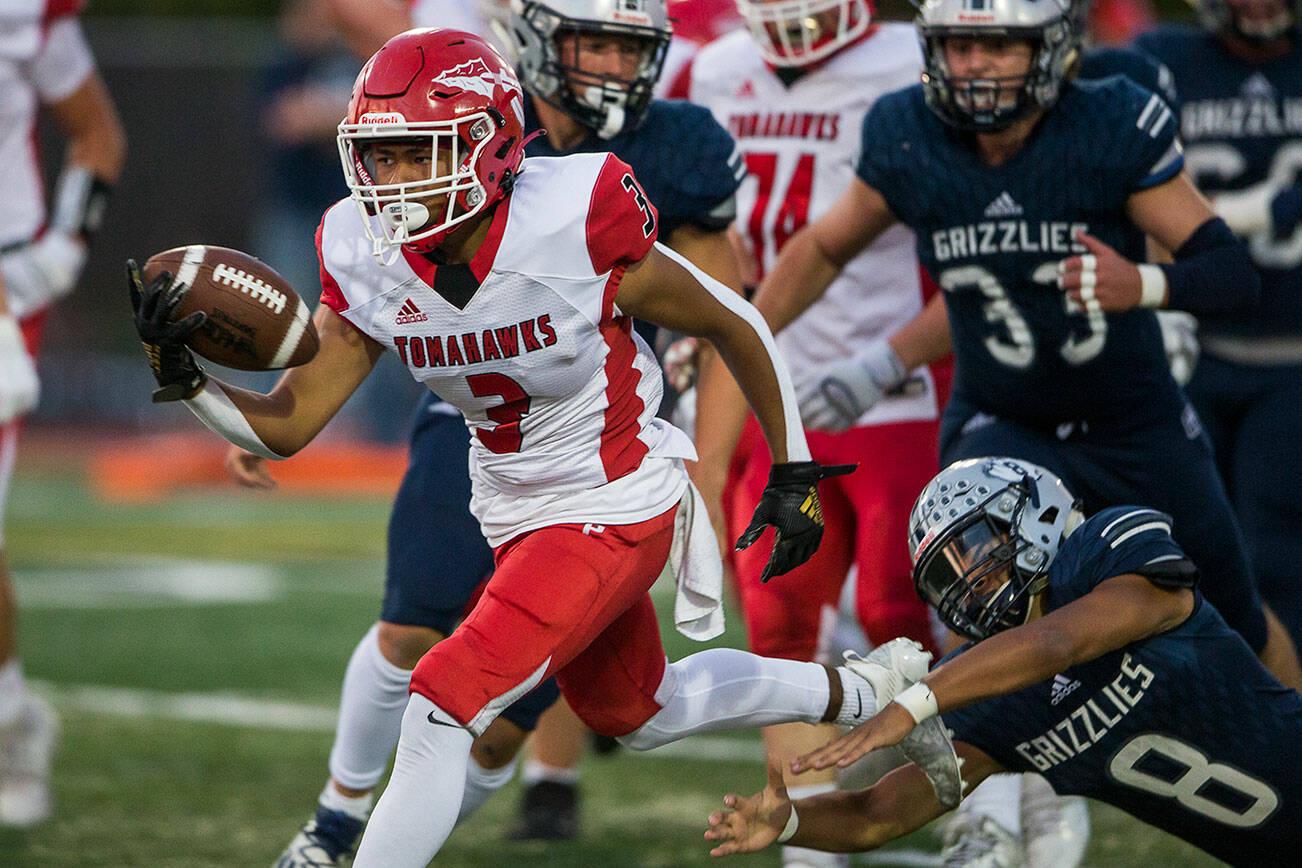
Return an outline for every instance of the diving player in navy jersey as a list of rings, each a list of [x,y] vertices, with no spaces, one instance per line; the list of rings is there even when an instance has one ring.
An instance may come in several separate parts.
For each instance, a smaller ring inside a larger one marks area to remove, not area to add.
[[[951,629],[973,639],[865,723],[793,765],[793,770],[847,765],[872,750],[894,744],[920,722],[939,713],[951,733],[966,790],[1001,770],[1037,772],[1060,793],[1075,793],[1107,802],[1234,865],[1292,865],[1302,841],[1302,754],[1294,749],[1302,733],[1302,696],[1278,684],[1197,588],[1197,569],[1170,536],[1171,519],[1144,507],[1113,507],[1084,520],[1067,488],[1046,469],[1018,459],[983,458],[960,461],[939,474],[920,495],[909,522],[915,585]],[[913,831],[946,811],[920,770],[908,765],[865,791],[789,801],[774,768],[766,791],[748,798],[729,794],[726,811],[712,813],[706,839],[720,842],[711,855],[753,852],[785,836],[802,846],[835,851],[867,850]]]
[[[527,156],[543,157],[585,152],[613,152],[631,166],[659,216],[659,234],[666,244],[732,288],[741,286],[725,231],[734,214],[733,195],[745,171],[731,138],[706,110],[683,102],[650,99],[671,31],[663,0],[647,0],[635,10],[609,0],[531,0],[513,5],[511,27],[526,97]],[[428,392],[413,415],[408,467],[389,518],[386,589],[379,619],[355,649],[346,672],[328,782],[313,816],[281,856],[277,867],[348,865],[397,738],[412,669],[427,649],[451,633],[493,567],[493,554],[471,513],[466,424],[454,408]],[[506,710],[475,743],[468,772],[462,819],[514,776],[516,752],[541,715],[560,695],[551,678]],[[241,483],[260,487],[272,485],[265,460],[233,448],[226,465]]]
[[[1179,127],[1191,175],[1221,216],[1245,240],[1262,280],[1262,304],[1254,311],[1200,317],[1202,358],[1187,390],[1217,450],[1217,460],[1243,531],[1261,593],[1298,641],[1302,639],[1302,510],[1289,498],[1279,498],[1275,492],[1302,487],[1302,426],[1297,425],[1302,401],[1302,29],[1302,4],[1294,0],[1202,0],[1198,5],[1203,28],[1164,26],[1139,38],[1137,45],[1170,66],[1183,101]]]
[[[865,119],[859,176],[829,213],[794,236],[756,294],[755,304],[778,331],[818,296],[842,263],[897,220],[915,229],[921,261],[944,290],[942,298],[909,326],[921,332],[947,315],[956,363],[954,390],[942,424],[941,462],[987,454],[1009,454],[1045,465],[1067,481],[1091,510],[1131,501],[1172,513],[1180,540],[1202,568],[1207,595],[1284,683],[1302,684],[1296,655],[1281,625],[1265,616],[1206,436],[1169,372],[1153,308],[1170,307],[1201,313],[1250,309],[1260,286],[1244,248],[1194,188],[1184,168],[1174,116],[1161,98],[1118,75],[1097,81],[1071,81],[1080,36],[1064,3],[991,0],[975,17],[961,0],[928,0],[917,20],[927,62],[923,83],[886,96]],[[1143,265],[1145,234],[1174,254],[1172,265]],[[932,358],[902,340],[896,348],[906,369]]]

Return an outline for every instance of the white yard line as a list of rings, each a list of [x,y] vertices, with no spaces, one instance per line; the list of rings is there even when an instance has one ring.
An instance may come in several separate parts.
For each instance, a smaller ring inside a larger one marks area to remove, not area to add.
[[[60,709],[142,718],[221,724],[244,727],[333,733],[337,712],[333,707],[258,698],[229,693],[179,693],[86,685],[63,685],[38,681],[36,689],[50,697]],[[758,739],[745,741],[715,736],[697,736],[645,753],[626,751],[627,756],[671,757],[710,761],[763,761],[763,751]]]
[[[15,570],[14,579],[20,609],[131,609],[167,606],[265,602],[280,597],[285,587],[283,571],[275,566],[225,561],[161,558],[128,558],[108,565]]]

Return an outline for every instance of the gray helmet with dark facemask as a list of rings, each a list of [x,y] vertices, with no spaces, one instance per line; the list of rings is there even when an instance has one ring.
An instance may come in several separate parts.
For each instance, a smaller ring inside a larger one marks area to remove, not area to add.
[[[511,0],[510,30],[523,84],[532,93],[565,112],[605,140],[638,125],[643,119],[662,69],[672,30],[664,0]],[[585,73],[575,67],[575,57],[563,57],[556,38],[559,34],[586,34],[633,37],[641,44],[641,53],[632,79]]]
[[[923,82],[927,104],[946,124],[962,130],[989,132],[1002,130],[1034,110],[1050,108],[1057,101],[1066,78],[1079,54],[1082,32],[1079,15],[1073,11],[1069,0],[925,0],[915,20],[925,60]],[[944,51],[944,39],[955,37],[998,37],[1028,40],[1032,46],[1031,66],[1026,77],[957,80],[948,68]]]
[[[913,578],[918,593],[952,630],[975,641],[1027,621],[1033,597],[1045,588],[1049,569],[1063,540],[1081,521],[1078,503],[1058,477],[1039,465],[1019,459],[993,457],[960,461],[946,468],[925,487],[915,503],[910,517],[909,542],[914,563]]]

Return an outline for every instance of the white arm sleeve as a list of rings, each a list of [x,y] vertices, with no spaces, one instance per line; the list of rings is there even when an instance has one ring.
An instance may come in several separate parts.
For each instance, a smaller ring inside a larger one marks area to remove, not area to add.
[[[31,80],[44,103],[54,103],[66,98],[85,82],[95,68],[93,57],[84,37],[79,21],[73,16],[58,18],[50,25],[44,46],[33,62],[31,68]]]
[[[786,364],[779,353],[769,327],[758,311],[738,294],[704,272],[688,260],[658,241],[655,246],[662,253],[689,271],[708,292],[729,310],[747,322],[759,337],[770,359],[779,385],[785,425],[788,462],[811,460],[800,417],[794,389]]]
[[[223,389],[209,377],[200,393],[183,402],[199,419],[207,427],[233,444],[253,454],[272,460],[282,460],[286,457],[271,450],[264,444],[243,415]]]

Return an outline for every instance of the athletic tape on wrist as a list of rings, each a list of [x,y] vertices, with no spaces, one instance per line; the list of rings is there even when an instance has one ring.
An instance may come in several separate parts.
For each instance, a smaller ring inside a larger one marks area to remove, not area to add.
[[[931,689],[923,682],[917,682],[894,698],[895,702],[903,707],[910,715],[916,723],[920,723],[938,714],[938,704]]]
[[[108,200],[113,188],[110,184],[96,177],[90,169],[83,166],[68,165],[63,170],[57,182],[50,225],[88,240],[101,228]]]
[[[793,802],[791,808],[790,816],[783,830],[776,840],[776,843],[784,843],[790,840],[797,831],[799,823],[797,813]]]
[[[264,444],[243,415],[223,389],[213,379],[208,378],[202,390],[192,398],[182,401],[206,427],[235,445],[249,452],[271,460],[280,460],[286,457],[276,453]]]
[[[1159,266],[1152,264],[1141,264],[1137,266],[1141,281],[1141,289],[1140,306],[1150,308],[1161,308],[1167,299],[1168,285],[1166,274]]]

